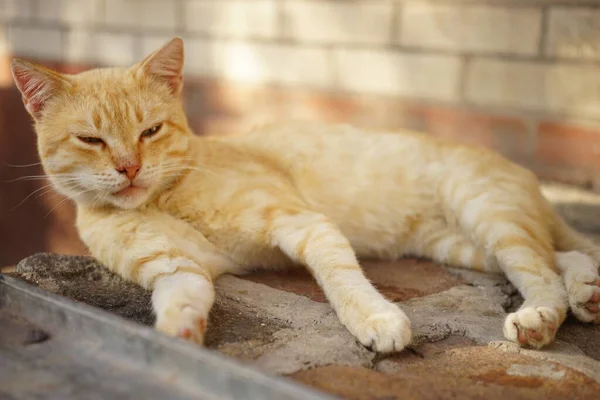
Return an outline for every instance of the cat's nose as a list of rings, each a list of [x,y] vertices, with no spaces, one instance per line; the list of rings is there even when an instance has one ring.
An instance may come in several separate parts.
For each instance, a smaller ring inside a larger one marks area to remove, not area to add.
[[[117,168],[117,171],[122,174],[126,174],[127,177],[131,180],[133,180],[138,172],[140,168],[140,166],[136,164],[137,165],[132,165],[125,167],[121,168]]]

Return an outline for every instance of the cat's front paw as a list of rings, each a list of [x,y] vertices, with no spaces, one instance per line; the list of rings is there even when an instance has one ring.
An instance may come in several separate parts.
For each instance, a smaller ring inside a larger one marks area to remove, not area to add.
[[[559,313],[554,309],[546,307],[524,307],[516,312],[509,314],[504,323],[504,334],[507,339],[523,346],[528,346],[538,349],[552,342],[554,338],[560,323]]]
[[[397,307],[391,304],[391,307],[387,310],[373,314],[357,324],[351,331],[363,345],[374,351],[382,353],[398,352],[404,349],[410,342],[412,337],[410,319]]]
[[[206,313],[202,310],[189,305],[168,307],[159,314],[157,314],[157,318],[155,326],[156,329],[170,336],[179,337],[201,345],[203,344],[205,331],[207,326],[207,318]]]

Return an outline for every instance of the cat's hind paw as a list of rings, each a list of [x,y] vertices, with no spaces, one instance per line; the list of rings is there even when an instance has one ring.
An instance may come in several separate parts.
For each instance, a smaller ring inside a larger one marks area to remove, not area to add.
[[[583,322],[592,322],[600,325],[600,278],[599,278],[590,282],[577,282],[571,283],[568,291],[571,310],[576,317],[578,319]]]
[[[383,353],[399,352],[405,348],[410,342],[412,337],[410,320],[401,310],[394,305],[390,310],[376,313],[368,317],[354,329],[356,338],[366,347],[376,352]]]
[[[576,318],[583,322],[593,322],[600,325],[600,276],[598,272],[598,263],[591,257],[583,253],[576,251],[557,253],[556,257],[557,265],[563,272],[564,283],[568,293],[569,304],[572,312]]]
[[[538,349],[552,342],[560,324],[560,320],[558,312],[552,308],[544,307],[524,307],[516,312],[509,314],[504,323],[504,334],[507,339],[523,346],[527,346]]]
[[[179,337],[197,344],[202,345],[204,341],[204,337],[207,325],[207,319],[205,313],[201,310],[188,305],[183,306],[168,308],[158,315],[155,327],[158,330],[170,336]]]

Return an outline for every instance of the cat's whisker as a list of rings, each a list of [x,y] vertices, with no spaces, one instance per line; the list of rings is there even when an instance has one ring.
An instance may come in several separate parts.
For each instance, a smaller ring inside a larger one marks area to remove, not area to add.
[[[70,197],[65,196],[63,200],[62,200],[50,209],[46,215],[43,217],[45,218],[49,216],[54,210],[68,200],[71,200]],[[79,193],[78,196],[91,192],[93,192],[97,189],[87,189],[89,190],[85,190]]]
[[[65,196],[63,200],[62,200],[49,210],[49,212],[43,217],[46,218],[58,207],[70,198]]]
[[[42,190],[47,189],[52,187],[53,186],[50,182],[50,184],[45,185],[35,190],[28,195],[20,202],[9,211],[13,211],[24,203],[29,198]],[[47,192],[44,192],[40,195],[42,195]]]
[[[47,180],[50,178],[70,178],[78,176],[77,174],[63,174],[49,175],[45,174],[43,175],[35,175],[19,177],[14,179],[10,180],[3,181],[3,183],[9,183],[21,181],[38,180]]]
[[[20,165],[16,165],[5,163],[6,166],[14,168],[26,168],[36,166],[38,166],[42,164],[41,162],[37,162],[37,163],[28,164]]]

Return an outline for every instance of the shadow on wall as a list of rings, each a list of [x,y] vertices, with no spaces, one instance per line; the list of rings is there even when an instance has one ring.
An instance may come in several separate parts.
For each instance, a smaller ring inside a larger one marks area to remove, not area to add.
[[[0,266],[12,265],[35,252],[46,251],[69,254],[87,254],[85,247],[80,241],[73,223],[75,214],[73,204],[52,190],[47,180],[40,178],[43,174],[37,153],[36,138],[30,117],[23,106],[20,94],[15,87],[0,88]]]

